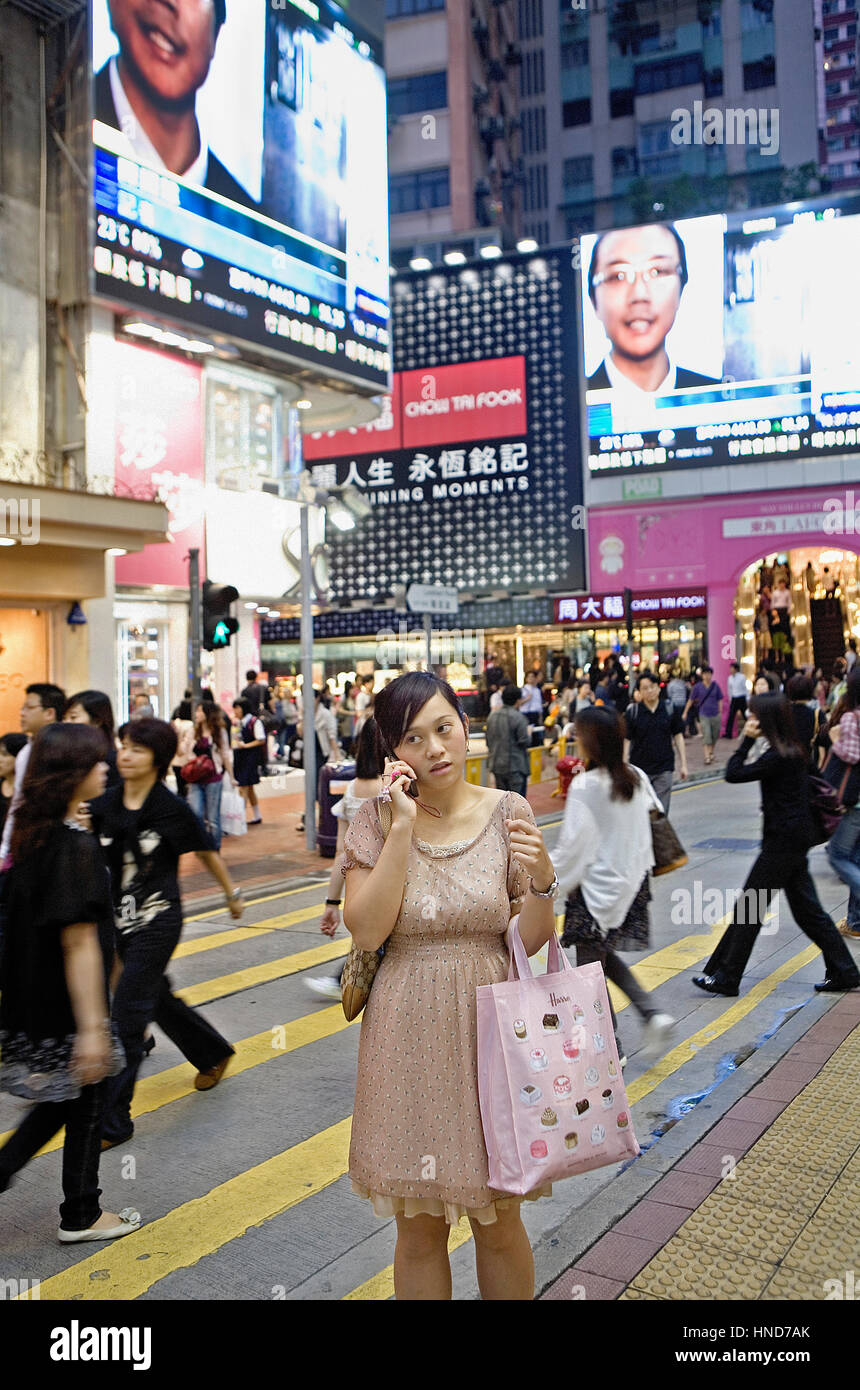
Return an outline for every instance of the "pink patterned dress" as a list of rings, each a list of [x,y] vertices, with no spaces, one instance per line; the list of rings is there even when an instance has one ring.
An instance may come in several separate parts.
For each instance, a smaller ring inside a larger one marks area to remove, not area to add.
[[[385,949],[362,1020],[349,1169],[354,1191],[371,1200],[378,1216],[429,1214],[442,1217],[453,1226],[465,1213],[485,1225],[496,1220],[498,1208],[523,1199],[491,1190],[478,1099],[476,986],[506,980],[509,962],[504,938],[509,922],[528,889],[529,877],[510,852],[505,818],[535,819],[526,799],[508,792],[497,800],[482,830],[469,840],[438,847],[412,837],[401,910]],[[373,868],[384,845],[375,798],[362,806],[347,832],[342,868]],[[527,1194],[529,1199],[551,1194],[551,1184]]]

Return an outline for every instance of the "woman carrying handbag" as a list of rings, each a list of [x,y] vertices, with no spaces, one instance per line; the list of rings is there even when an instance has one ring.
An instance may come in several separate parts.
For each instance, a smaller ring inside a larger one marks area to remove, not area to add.
[[[233,775],[233,762],[223,712],[219,706],[210,700],[203,700],[194,711],[195,741],[193,748],[194,758],[181,770],[188,787],[188,801],[191,809],[211,836],[215,850],[220,850],[222,833],[220,814],[224,770]]]
[[[650,812],[653,806],[663,810],[644,771],[623,761],[624,728],[619,716],[608,707],[581,710],[575,717],[576,752],[587,768],[571,785],[566,801],[564,823],[551,857],[567,904],[562,945],[575,945],[577,967],[599,961],[608,979],[626,994],[644,1022],[644,1055],[658,1054],[675,1025],[674,1019],[654,1006],[617,951],[645,951],[649,946],[649,872],[654,865]],[[626,1062],[610,997],[610,1010],[622,1067]]]
[[[534,1293],[534,1260],[520,1214],[520,1198],[491,1189],[478,1095],[476,987],[506,981],[510,964],[504,936],[516,914],[527,953],[534,954],[553,935],[556,883],[551,861],[526,799],[465,782],[468,721],[451,686],[428,672],[414,672],[396,678],[375,697],[380,753],[394,759],[385,776],[392,813],[388,835],[383,835],[376,799],[360,808],[344,841],[345,925],[362,951],[385,949],[363,1017],[350,1157],[354,1192],[371,1200],[378,1216],[397,1219],[394,1285],[397,1299],[441,1300],[452,1297],[447,1246],[451,1225],[467,1214],[475,1240],[478,1281],[483,1299],[531,1300]],[[544,1186],[526,1194],[531,1199],[550,1192]]]

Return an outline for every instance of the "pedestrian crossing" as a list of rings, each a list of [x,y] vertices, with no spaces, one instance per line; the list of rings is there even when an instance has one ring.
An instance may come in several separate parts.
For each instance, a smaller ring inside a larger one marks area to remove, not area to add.
[[[347,1173],[351,1116],[344,1116],[260,1163],[256,1163],[147,1222],[138,1232],[79,1260],[41,1282],[41,1299],[128,1300],[147,1294],[169,1275],[189,1268],[335,1184]],[[776,988],[814,960],[817,948],[809,946],[787,959],[735,1001],[722,1001],[728,1006],[627,1085],[631,1105],[639,1104],[704,1048],[720,1039],[770,997]],[[235,1041],[236,1055],[220,1088],[229,1091],[242,1075],[299,1053],[294,1065],[301,1063],[303,1051],[351,1029],[337,1005],[311,1009],[296,1018]],[[247,989],[280,981],[345,955],[349,942],[343,938],[204,979],[177,991],[191,1004],[227,999]],[[266,917],[246,928],[228,928],[184,941],[177,955],[191,962],[199,955],[203,969],[211,968],[212,951],[231,949],[246,954],[253,939],[320,919],[325,885],[314,885],[298,891],[312,900],[288,912]],[[644,989],[653,991],[693,967],[710,953],[726,925],[726,918],[704,933],[686,936],[642,957],[632,970]],[[185,1062],[142,1077],[136,1089],[132,1113],[135,1120],[167,1110],[194,1095],[194,1069]],[[387,1264],[341,1296],[349,1301],[387,1299],[393,1295],[393,1267]],[[472,1239],[467,1221],[452,1230],[448,1248],[454,1250]],[[616,1010],[623,1013],[629,1002],[610,985]],[[52,1153],[63,1145],[60,1135],[41,1152]],[[285,894],[273,894],[250,907],[282,900]],[[183,1124],[195,1123],[184,1110]]]

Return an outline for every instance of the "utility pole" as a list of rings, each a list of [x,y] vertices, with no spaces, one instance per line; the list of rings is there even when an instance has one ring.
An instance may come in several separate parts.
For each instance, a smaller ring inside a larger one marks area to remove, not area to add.
[[[193,548],[188,551],[189,571],[190,613],[190,659],[189,684],[192,690],[192,695],[195,705],[201,698],[202,612],[199,567],[199,549]]]
[[[305,776],[305,839],[308,850],[313,851],[316,847],[316,783],[317,777],[315,741],[315,708],[313,678],[312,570],[309,534],[309,508],[307,502],[300,504],[301,570],[301,612],[300,635],[303,711],[303,764]]]

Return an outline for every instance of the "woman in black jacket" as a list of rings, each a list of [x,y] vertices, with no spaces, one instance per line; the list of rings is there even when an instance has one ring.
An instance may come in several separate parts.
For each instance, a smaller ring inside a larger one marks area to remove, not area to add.
[[[860,986],[860,973],[829,915],[821,907],[807,864],[807,853],[816,839],[809,802],[808,750],[800,744],[795,733],[790,702],[783,693],[755,696],[750,703],[752,715],[744,727],[742,742],[725,769],[727,783],[762,782],[763,835],[759,855],[751,869],[735,907],[733,919],[708,962],[704,974],[692,982],[707,993],[735,996],[763,920],[760,904],[769,903],[782,888],[798,926],[823,951],[826,973],[824,981],[814,987],[819,992],[839,992]],[[762,735],[770,744],[753,764],[746,766],[746,758],[756,738]]]

